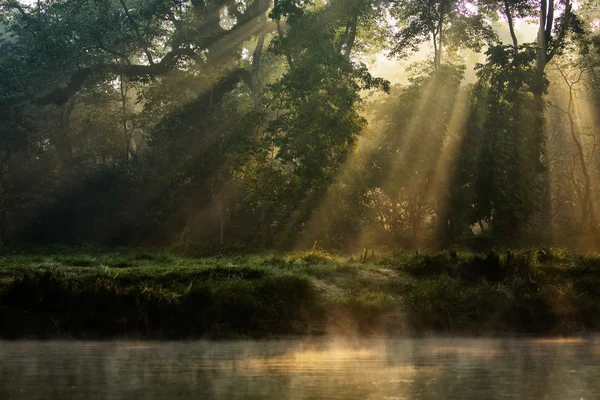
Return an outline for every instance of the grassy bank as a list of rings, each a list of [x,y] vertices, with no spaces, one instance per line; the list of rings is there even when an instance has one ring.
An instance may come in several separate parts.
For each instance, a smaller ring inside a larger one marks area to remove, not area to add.
[[[142,251],[53,248],[27,252],[5,252],[0,258],[0,336],[10,338],[34,336],[99,337],[132,336],[159,337],[224,337],[241,335],[262,336],[285,334],[353,334],[388,333],[414,335],[433,333],[454,334],[491,334],[502,333],[571,334],[600,330],[600,257],[576,255],[557,250],[535,250],[482,254],[454,252],[428,253],[405,252],[376,256],[365,262],[357,258],[344,258],[316,252],[268,256],[247,256],[193,259],[166,253]]]

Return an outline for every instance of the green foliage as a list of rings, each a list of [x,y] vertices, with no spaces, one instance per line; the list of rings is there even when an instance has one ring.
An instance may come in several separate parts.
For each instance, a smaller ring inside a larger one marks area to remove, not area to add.
[[[484,256],[465,252],[452,252],[417,254],[407,252],[382,255],[377,263],[358,264],[351,260],[320,253],[291,254],[287,256],[248,256],[209,258],[189,258],[141,249],[104,250],[92,248],[80,249],[54,246],[35,250],[31,248],[4,254],[0,259],[0,316],[5,323],[0,326],[0,335],[4,337],[68,335],[78,337],[108,337],[126,335],[142,335],[148,337],[185,337],[207,335],[219,337],[238,335],[309,334],[323,331],[350,333],[386,333],[423,334],[433,332],[461,334],[485,334],[502,329],[507,332],[574,333],[598,328],[600,263],[595,256],[577,256],[559,249],[546,249],[492,253]],[[506,271],[502,277],[489,274],[498,270]]]
[[[377,118],[383,129],[377,151],[373,154],[370,168],[367,195],[379,215],[378,222],[385,234],[406,246],[422,245],[435,237],[436,225],[435,220],[426,221],[429,215],[435,215],[441,220],[443,216],[441,210],[438,206],[443,192],[451,189],[443,172],[437,170],[444,145],[456,135],[450,120],[456,117],[455,103],[460,100],[462,90],[460,86],[465,68],[461,66],[442,65],[435,71],[429,62],[420,74],[412,76],[410,86],[399,89],[399,93],[385,99],[382,103],[377,105],[379,110]]]
[[[456,202],[463,202],[463,207],[471,207],[471,223],[486,221],[500,240],[518,240],[519,235],[533,228],[530,224],[534,216],[542,207],[544,189],[542,175],[544,171],[543,159],[544,143],[542,127],[536,125],[536,116],[539,111],[535,98],[536,72],[533,64],[536,54],[532,46],[524,45],[515,53],[511,46],[495,46],[487,51],[487,63],[478,66],[478,81],[472,90],[470,115],[457,174],[457,186],[471,188],[470,192],[456,194],[464,197]]]
[[[135,244],[170,246],[191,255],[244,252],[260,247],[342,249],[348,252],[365,247],[443,247],[459,243],[479,248],[541,240],[538,228],[558,196],[562,204],[578,201],[564,192],[582,185],[576,172],[561,180],[549,194],[548,163],[542,127],[547,82],[543,74],[542,49],[547,60],[576,48],[589,77],[597,76],[597,39],[593,33],[594,7],[585,3],[576,16],[568,3],[556,3],[556,15],[549,15],[555,28],[538,45],[502,46],[490,25],[501,13],[507,20],[537,16],[539,4],[528,0],[468,2],[457,0],[333,0],[329,1],[275,0],[222,1],[218,0],[44,0],[33,2],[7,0],[0,7],[0,242]],[[434,47],[433,59],[411,65],[407,85],[395,85],[373,74],[365,61],[387,51],[404,58],[426,45]],[[478,83],[468,87],[463,80],[468,70],[459,56],[461,50],[486,51],[486,62],[476,68]],[[571,205],[555,218],[567,238],[579,229],[572,217],[578,207]],[[463,118],[463,104],[468,101],[468,118]]]
[[[423,43],[433,41],[434,53],[434,63],[436,67],[442,64],[442,51],[444,46],[451,48],[466,48],[479,51],[486,45],[497,41],[496,35],[483,16],[478,11],[468,7],[466,2],[452,0],[412,0],[408,1],[392,2],[391,14],[399,23],[399,28],[394,38],[394,42],[391,49],[391,53],[404,58],[417,51]]]
[[[261,102],[263,107],[251,111],[224,137],[223,149],[232,156],[233,170],[248,188],[247,202],[256,206],[268,204],[275,206],[272,212],[283,216],[292,214],[302,202],[312,201],[323,193],[355,144],[356,139],[366,126],[366,120],[360,115],[361,107],[360,91],[380,88],[387,92],[390,83],[382,79],[371,76],[365,65],[352,60],[348,55],[353,43],[347,42],[345,52],[341,52],[343,38],[338,35],[345,19],[331,20],[331,14],[338,16],[341,11],[339,2],[333,2],[315,10],[302,9],[301,13],[296,5],[292,3],[293,13],[274,10],[274,17],[288,16],[290,28],[285,37],[280,37],[272,42],[272,52],[289,58],[289,70],[278,80],[267,86]]]

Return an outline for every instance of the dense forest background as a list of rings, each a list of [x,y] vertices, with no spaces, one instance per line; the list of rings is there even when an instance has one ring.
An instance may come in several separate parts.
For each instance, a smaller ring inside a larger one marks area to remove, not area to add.
[[[177,246],[199,252],[320,247],[345,251],[367,248],[421,248],[556,245],[587,251],[599,245],[600,167],[600,4],[592,0],[479,0],[151,0],[0,0],[0,237],[2,245],[34,243]]]

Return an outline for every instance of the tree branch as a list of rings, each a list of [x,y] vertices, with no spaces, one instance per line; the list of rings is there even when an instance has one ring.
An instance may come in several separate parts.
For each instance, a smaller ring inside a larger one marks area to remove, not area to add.
[[[538,38],[538,45],[545,51],[547,43],[545,33],[546,26],[547,6],[546,0],[541,0],[540,11],[539,21]]]
[[[336,45],[336,48],[338,52],[342,52],[341,51],[343,44],[347,42],[347,38],[349,33],[350,27],[350,22],[347,22],[345,29],[345,31]]]
[[[551,51],[547,55],[547,60],[548,62],[555,56],[563,41],[566,34],[572,13],[572,5],[570,1],[568,1],[565,8],[564,15],[564,19],[557,39]]]
[[[128,78],[134,78],[142,76],[159,76],[165,74],[175,67],[178,60],[183,56],[196,60],[200,59],[200,55],[189,48],[176,48],[165,55],[158,63],[154,62],[148,49],[143,41],[136,24],[128,10],[124,0],[119,0],[136,31],[150,65],[120,64],[110,64],[104,63],[77,69],[71,76],[69,83],[64,88],[58,88],[47,94],[33,100],[37,105],[62,104],[67,102],[72,95],[79,91],[88,77],[93,74],[121,74]],[[253,29],[249,29],[247,24],[268,10],[269,2],[255,0],[238,19],[237,23],[233,29],[229,30],[220,29],[220,33],[206,38],[203,42],[197,44],[198,49],[208,49],[208,53],[211,60],[217,62],[230,51],[236,49],[236,45],[242,43],[250,37],[275,28],[271,23],[267,22],[265,18],[261,18]],[[101,49],[119,57],[124,57],[124,54],[109,50],[100,43]],[[200,8],[204,9],[200,2],[196,2]]]
[[[349,60],[352,49],[354,45],[356,35],[357,25],[358,16],[358,12],[356,12],[353,17],[351,26],[349,36],[347,40],[344,56],[347,60]]]
[[[252,59],[252,74],[251,72],[252,80],[251,78],[252,85],[251,87],[253,96],[254,104],[257,109],[260,109],[261,91],[259,79],[260,65],[260,61],[264,44],[265,34],[261,33],[257,39],[257,43]]]
[[[288,50],[284,50],[288,65],[290,69],[293,69],[294,65],[292,57],[289,51]],[[283,30],[281,26],[280,21],[279,19],[276,20],[277,32],[281,39],[284,39]]]
[[[97,39],[99,49],[105,51],[105,52],[123,60],[126,64],[131,64],[131,63],[128,57],[123,53],[106,48],[101,40],[102,39]]]
[[[513,20],[511,10],[510,12],[509,4],[508,0],[504,0],[505,14],[507,18],[508,23],[511,36],[513,43],[514,51],[515,55],[518,50],[518,41],[515,33]]]
[[[133,27],[135,31],[139,41],[150,64],[150,65],[154,65],[154,62],[147,46],[141,35],[139,28],[129,12],[128,8],[124,0],[119,0],[120,3],[129,21]]]
[[[186,56],[194,58],[198,56],[191,49],[176,49],[168,53],[158,64],[148,65],[143,65],[103,64],[99,64],[93,67],[81,68],[73,73],[66,87],[56,89],[44,96],[33,100],[33,102],[39,105],[45,105],[54,104],[58,105],[66,103],[70,97],[79,91],[88,77],[94,73],[108,73],[121,74],[129,78],[134,78],[142,76],[157,76],[165,74],[170,71],[179,57]]]
[[[549,2],[549,6],[546,21],[545,31],[546,43],[549,43],[551,36],[552,32],[552,28],[554,21],[554,0],[548,0]]]

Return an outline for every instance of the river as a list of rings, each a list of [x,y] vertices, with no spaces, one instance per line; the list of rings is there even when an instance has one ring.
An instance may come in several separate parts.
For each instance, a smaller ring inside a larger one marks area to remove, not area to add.
[[[466,339],[444,338],[409,339],[298,339],[222,341],[183,341],[179,342],[123,341],[94,342],[80,341],[28,341],[0,342],[0,399],[194,399],[202,400],[223,399],[492,399],[496,398],[531,399],[600,399],[600,336],[574,339]]]

